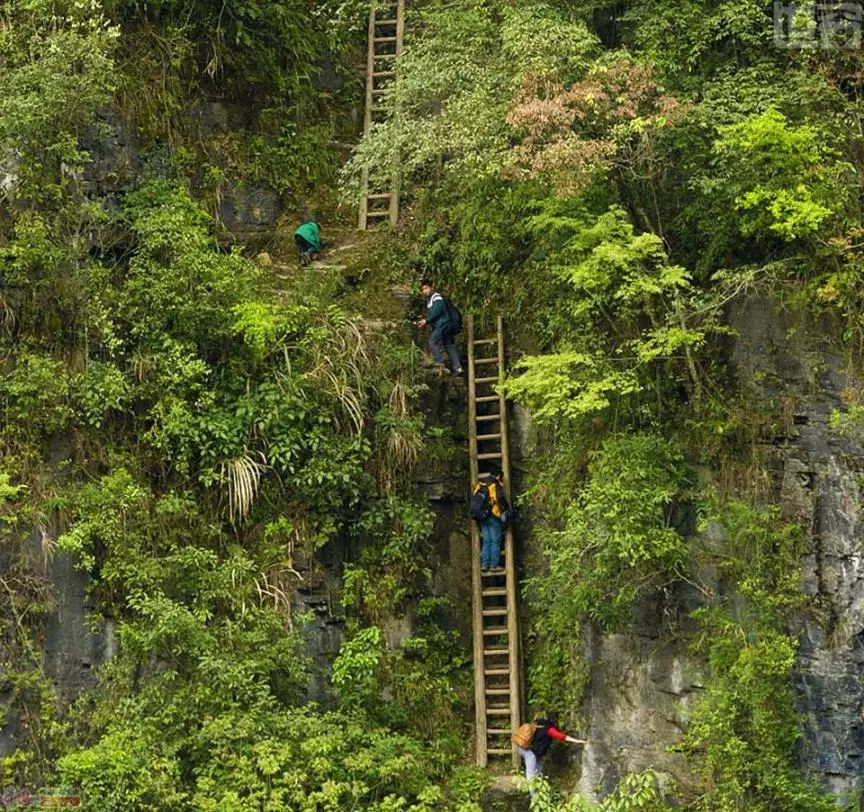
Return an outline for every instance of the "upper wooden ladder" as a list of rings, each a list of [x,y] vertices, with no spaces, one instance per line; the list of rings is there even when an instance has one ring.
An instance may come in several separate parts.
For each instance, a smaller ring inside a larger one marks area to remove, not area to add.
[[[518,755],[511,741],[511,735],[521,722],[521,667],[519,647],[518,594],[512,526],[505,527],[503,550],[504,567],[481,573],[479,530],[472,520],[472,585],[476,726],[476,763],[485,767],[490,756],[510,756],[518,767]],[[477,337],[474,318],[469,316],[467,320],[469,414],[469,450],[471,481],[476,483],[487,461],[501,466],[507,496],[512,499],[506,399],[496,388],[503,380],[505,361],[503,322],[498,316],[495,337]]]
[[[383,102],[386,85],[395,80],[397,60],[401,52],[404,33],[404,0],[373,0],[370,11],[368,32],[367,77],[364,124],[364,133],[368,133],[374,124],[385,120],[391,112]],[[359,213],[359,228],[364,231],[372,223],[380,222],[388,218],[391,225],[397,225],[399,210],[399,177],[395,164],[371,176],[369,170],[364,168],[361,180],[361,199]]]

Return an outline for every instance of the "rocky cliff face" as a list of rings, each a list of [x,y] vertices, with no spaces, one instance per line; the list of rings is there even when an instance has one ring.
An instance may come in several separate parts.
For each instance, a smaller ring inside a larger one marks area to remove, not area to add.
[[[854,792],[864,768],[864,689],[860,680],[864,656],[864,565],[860,500],[864,465],[864,437],[841,437],[830,425],[830,416],[860,384],[831,339],[832,331],[781,311],[768,299],[755,297],[736,307],[730,318],[738,333],[729,350],[733,375],[750,397],[776,416],[780,431],[759,441],[758,454],[767,492],[781,504],[784,515],[807,529],[810,542],[803,563],[803,588],[811,601],[792,629],[800,638],[799,704],[805,723],[800,763],[829,789],[840,794]],[[667,752],[686,727],[689,710],[704,685],[704,665],[692,656],[686,643],[693,610],[704,603],[703,593],[687,584],[658,595],[637,607],[637,622],[625,633],[605,636],[588,631],[583,640],[583,653],[591,674],[584,710],[591,743],[583,751],[562,751],[550,768],[565,770],[572,787],[591,799],[604,796],[624,773],[650,768],[672,777],[685,792],[690,780],[683,756]],[[453,434],[453,456],[419,472],[418,481],[437,513],[437,529],[429,555],[433,593],[452,599],[444,618],[470,646],[470,554],[464,502],[468,486],[464,383],[431,377],[426,406],[430,425],[446,426]],[[47,623],[44,668],[56,680],[60,696],[67,701],[93,683],[93,669],[116,651],[116,636],[110,622],[92,627],[87,618],[86,578],[59,554],[49,565],[57,606]],[[336,599],[344,553],[334,547],[321,554],[324,574],[310,575],[297,590],[295,605],[312,610],[308,651],[315,665],[308,696],[316,701],[327,701],[327,669],[341,642],[341,624]],[[113,123],[91,148],[95,160],[84,182],[92,193],[110,201],[140,172],[133,143]],[[229,188],[221,202],[223,222],[240,237],[256,238],[273,227],[280,215],[278,197],[270,189]],[[543,453],[532,434],[529,415],[515,409],[513,440],[516,466],[530,466],[532,455]],[[203,128],[229,127],[240,112],[221,102],[205,103],[194,113]],[[15,748],[15,719],[10,719],[0,738],[0,755]],[[722,591],[716,574],[696,563],[696,581]],[[410,633],[410,619],[387,630],[392,643]],[[530,549],[530,535],[521,540]]]
[[[764,450],[784,515],[807,530],[809,542],[803,562],[803,589],[810,599],[808,609],[797,618],[793,631],[800,636],[799,705],[806,722],[801,751],[802,768],[816,776],[828,789],[842,795],[854,792],[861,779],[864,754],[864,688],[861,678],[864,655],[864,532],[861,513],[861,475],[864,470],[864,437],[841,437],[829,424],[833,410],[846,411],[848,399],[860,390],[860,379],[829,337],[837,332],[823,324],[804,326],[769,300],[753,297],[736,314],[735,323],[740,334],[732,358],[739,376],[759,398],[787,410],[786,432]]]
[[[738,306],[730,318],[738,334],[731,347],[732,372],[748,396],[773,416],[778,431],[759,440],[754,458],[767,496],[780,503],[784,517],[803,526],[810,540],[802,565],[802,588],[811,600],[791,631],[800,637],[798,697],[805,728],[800,750],[802,770],[842,797],[854,793],[861,779],[864,738],[862,667],[864,660],[864,539],[860,504],[864,450],[861,438],[841,438],[829,423],[833,409],[845,409],[844,398],[860,385],[832,340],[830,325],[810,325],[764,298],[755,297]],[[582,754],[569,753],[570,767],[577,771],[576,788],[590,799],[604,796],[623,773],[651,768],[674,779],[685,792],[690,781],[683,757],[666,749],[681,737],[692,702],[702,689],[704,665],[690,655],[685,642],[690,613],[704,601],[699,591],[685,585],[637,607],[637,623],[625,634],[606,636],[586,634],[583,653],[590,667],[590,684],[584,708],[592,741]],[[698,565],[694,580],[715,591],[723,588],[711,570]],[[709,530],[701,544],[720,543]]]

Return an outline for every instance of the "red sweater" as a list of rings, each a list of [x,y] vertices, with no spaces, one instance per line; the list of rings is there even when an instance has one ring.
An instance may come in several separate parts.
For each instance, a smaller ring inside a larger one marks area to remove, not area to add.
[[[557,740],[562,741],[566,740],[567,735],[550,724],[542,724],[547,722],[547,720],[536,720],[535,724],[539,722],[542,726],[536,732],[531,748],[537,758],[543,758],[551,747],[551,740]]]

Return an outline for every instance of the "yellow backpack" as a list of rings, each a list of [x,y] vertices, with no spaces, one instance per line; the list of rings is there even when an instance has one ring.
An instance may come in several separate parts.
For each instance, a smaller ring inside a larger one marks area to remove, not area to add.
[[[535,733],[540,726],[530,722],[521,725],[514,733],[511,738],[512,743],[522,748],[527,749],[531,747]]]

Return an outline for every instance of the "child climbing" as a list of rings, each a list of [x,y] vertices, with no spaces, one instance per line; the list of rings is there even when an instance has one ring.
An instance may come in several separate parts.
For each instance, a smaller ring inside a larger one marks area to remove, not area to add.
[[[481,536],[481,568],[485,571],[498,568],[500,563],[503,529],[509,519],[509,504],[505,496],[502,471],[499,466],[487,466],[490,470],[480,476],[479,480],[473,488],[470,509],[472,518],[478,523]]]
[[[461,327],[461,314],[448,300],[434,290],[433,282],[429,279],[422,279],[421,284],[421,292],[427,299],[427,315],[416,322],[418,327],[425,328],[428,324],[432,329],[428,344],[432,357],[436,364],[443,365],[442,346],[446,351],[451,363],[451,375],[460,375],[463,371],[458,353],[454,344],[453,338]]]
[[[526,779],[529,783],[529,791],[534,794],[531,784],[534,778],[542,774],[543,760],[551,747],[553,740],[577,744],[586,744],[587,740],[574,738],[558,729],[558,713],[550,713],[546,719],[539,719],[521,726],[513,735],[512,740],[523,760]]]
[[[308,220],[299,226],[295,232],[294,237],[298,252],[298,259],[301,265],[305,266],[314,259],[321,251],[321,247],[320,230],[318,224],[313,220]]]

